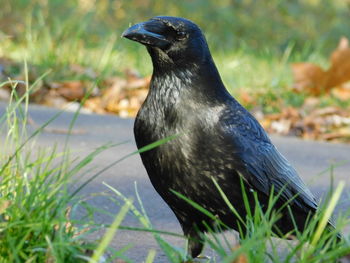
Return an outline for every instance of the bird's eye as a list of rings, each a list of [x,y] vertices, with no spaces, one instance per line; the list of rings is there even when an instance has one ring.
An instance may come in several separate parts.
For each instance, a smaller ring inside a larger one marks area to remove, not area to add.
[[[177,31],[176,34],[176,39],[178,40],[182,40],[186,38],[187,34],[185,32],[181,31]]]

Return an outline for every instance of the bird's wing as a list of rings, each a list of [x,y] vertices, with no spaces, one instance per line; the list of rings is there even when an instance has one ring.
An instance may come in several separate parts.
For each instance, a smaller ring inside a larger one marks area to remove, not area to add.
[[[281,196],[282,200],[291,202],[306,210],[317,208],[317,204],[313,195],[298,175],[296,171],[271,142],[264,130],[251,114],[239,106],[239,110],[229,111],[223,114],[222,121],[220,125],[224,132],[224,136],[231,145],[233,150],[233,155],[238,171],[249,184],[258,190],[269,195],[273,186],[276,193],[281,192]]]

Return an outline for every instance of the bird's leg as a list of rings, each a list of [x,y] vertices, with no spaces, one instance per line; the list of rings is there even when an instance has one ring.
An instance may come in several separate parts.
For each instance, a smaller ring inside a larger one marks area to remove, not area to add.
[[[204,241],[202,237],[201,236],[200,232],[199,232],[193,227],[192,227],[188,229],[184,229],[184,233],[187,238],[187,249],[188,253],[192,258],[196,258],[202,252],[204,245]]]
[[[190,237],[188,240],[188,251],[192,258],[197,258],[195,257],[199,256],[203,249],[203,245],[204,246],[202,242],[197,240],[194,240],[193,237]]]

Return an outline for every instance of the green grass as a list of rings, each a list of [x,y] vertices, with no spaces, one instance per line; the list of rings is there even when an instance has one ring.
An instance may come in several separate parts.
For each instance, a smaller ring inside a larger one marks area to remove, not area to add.
[[[69,262],[73,261],[72,255],[78,255],[83,253],[80,246],[72,239],[75,232],[74,227],[68,227],[69,219],[66,214],[70,206],[68,202],[72,201],[67,192],[67,184],[68,178],[64,172],[68,167],[69,163],[64,162],[57,167],[54,163],[62,157],[62,153],[57,152],[54,146],[51,150],[38,148],[37,152],[33,153],[29,142],[35,135],[27,135],[25,126],[27,121],[27,103],[23,107],[15,101],[9,103],[5,117],[1,123],[2,132],[6,134],[6,139],[3,144],[0,159],[1,193],[0,198],[1,202],[0,253],[1,262],[43,262],[52,258]],[[12,93],[14,99],[16,93]]]
[[[29,87],[27,82],[27,92],[25,96],[17,99],[16,92],[12,92],[12,98],[6,109],[6,114],[1,117],[1,137],[5,139],[1,146],[2,150],[0,154],[0,202],[1,206],[0,219],[0,262],[47,262],[51,260],[58,262],[86,262],[82,259],[88,249],[94,249],[94,243],[84,245],[80,239],[79,234],[86,227],[78,227],[72,218],[70,212],[79,204],[79,200],[68,192],[68,184],[72,182],[72,177],[83,167],[89,163],[85,157],[76,164],[69,159],[69,151],[59,152],[53,144],[51,148],[44,148],[36,147],[33,141],[36,137],[57,115],[32,134],[27,134],[26,126],[28,118],[27,112],[28,108],[28,93],[34,87]]]
[[[12,81],[13,89],[11,100],[6,108],[6,112],[0,119],[1,148],[0,157],[0,262],[88,262],[90,251],[94,252],[91,262],[102,255],[107,248],[108,238],[113,232],[113,228],[107,231],[106,235],[101,242],[95,241],[88,241],[85,236],[102,228],[97,224],[90,221],[90,217],[76,218],[75,211],[79,208],[85,210],[82,201],[86,198],[79,195],[80,190],[88,184],[90,180],[79,180],[83,170],[100,152],[112,146],[108,145],[101,146],[89,154],[78,159],[73,159],[67,146],[69,138],[68,134],[64,149],[58,150],[56,146],[42,148],[35,143],[36,138],[50,122],[59,116],[60,112],[54,116],[42,126],[29,135],[27,131],[28,115],[28,96],[34,86],[30,86],[26,83],[27,91],[23,97],[18,98],[15,91],[16,81]],[[115,223],[123,220],[127,206],[116,216]],[[72,185],[81,185],[73,192]],[[72,121],[70,129],[72,128],[78,112]],[[99,174],[93,174],[93,179]],[[88,208],[85,213],[90,213]]]
[[[180,3],[172,0],[165,4],[160,1],[152,0],[146,5],[139,0],[125,1],[46,1],[6,0],[0,13],[0,22],[2,26],[0,56],[14,59],[15,64],[6,69],[12,78],[23,77],[23,61],[27,60],[30,69],[29,80],[32,82],[45,72],[50,72],[43,80],[43,84],[51,82],[78,79],[97,81],[97,87],[104,88],[102,80],[115,75],[122,75],[125,69],[130,68],[138,70],[145,77],[152,73],[151,61],[144,47],[136,43],[120,38],[121,32],[132,23],[142,21],[157,14],[166,14],[184,16],[192,19],[202,27],[207,37],[215,60],[225,83],[230,92],[239,97],[241,89],[248,92],[257,102],[244,104],[249,108],[260,105],[266,113],[277,112],[282,108],[288,106],[301,106],[305,98],[305,94],[297,94],[291,91],[292,79],[290,63],[303,61],[316,63],[326,68],[329,64],[328,57],[342,35],[350,35],[347,25],[348,16],[346,3],[342,1],[320,0],[285,1],[273,0],[268,3],[256,1],[225,1],[218,3],[194,1]],[[350,102],[343,102],[331,96],[327,96],[322,99],[322,106],[335,105],[347,108]],[[79,65],[86,69],[82,72],[72,71],[72,65]],[[208,22],[207,17],[215,17]],[[323,8],[326,3],[328,9]],[[187,10],[199,10],[194,12]]]

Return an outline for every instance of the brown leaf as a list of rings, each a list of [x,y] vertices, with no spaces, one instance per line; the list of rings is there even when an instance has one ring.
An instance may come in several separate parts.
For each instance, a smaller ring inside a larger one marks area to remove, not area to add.
[[[146,97],[148,92],[148,88],[150,81],[150,77],[141,78],[138,73],[130,70],[126,72],[126,79],[121,78],[117,77],[111,78],[106,80],[105,83],[108,87],[103,90],[101,99],[99,101],[95,100],[95,101],[89,99],[85,105],[91,109],[96,112],[98,108],[102,109],[106,112],[112,112],[117,114],[122,117],[135,117],[139,108]]]
[[[331,106],[327,106],[329,107],[319,108],[318,108],[314,110],[310,113],[310,117],[313,118],[317,117],[318,116],[324,116],[334,114],[341,114],[342,112],[342,111],[339,107]]]
[[[84,107],[85,107],[91,110],[96,113],[103,114],[107,113],[106,112],[106,110],[101,106],[102,100],[102,98],[100,97],[94,97],[92,98],[88,98],[85,102]]]
[[[256,101],[254,97],[245,90],[241,89],[243,90],[240,90],[239,95],[239,100],[243,103],[241,104],[248,105],[252,105],[256,104],[255,101]]]
[[[349,41],[346,37],[342,37],[339,43],[338,47],[331,55],[331,66],[329,70],[327,71],[328,77],[328,87],[334,87],[342,84],[348,81],[350,81],[350,52]]]
[[[51,83],[51,88],[53,88],[58,95],[70,101],[83,99],[86,93],[86,83],[82,82],[84,81],[68,81],[55,83]]]
[[[41,103],[42,104],[51,107],[59,108],[63,109],[68,102],[65,98],[58,96],[56,95],[58,94],[52,94],[51,92],[46,95],[44,99]]]
[[[326,88],[327,78],[326,73],[323,69],[318,66],[311,63],[292,63],[292,68],[294,79],[293,89],[298,92],[307,92],[314,95],[318,95],[324,92]]]
[[[348,129],[346,132],[342,131],[337,132],[333,132],[320,135],[320,138],[324,140],[332,140],[348,138],[349,140],[350,136],[350,132]]]
[[[289,133],[291,126],[291,120],[287,119],[281,119],[277,121],[274,121],[271,123],[271,127],[272,131],[278,134],[285,135],[287,135]]]
[[[138,71],[134,69],[128,68],[124,71],[126,78],[127,82],[129,82],[136,79],[136,80],[142,78],[142,77]]]
[[[301,108],[306,111],[310,111],[314,109],[319,105],[320,101],[320,99],[316,97],[310,96],[306,98],[305,98],[304,102]]]
[[[350,82],[346,83],[348,84],[341,85],[332,89],[332,95],[340,100],[345,101],[346,101],[350,100]]]
[[[84,75],[89,77],[91,78],[95,78],[97,77],[97,73],[91,68],[87,67],[84,67],[78,64],[71,64],[70,67],[70,71],[80,75]]]
[[[138,72],[134,70],[128,69],[125,72],[126,76],[127,86],[128,89],[143,88],[148,88],[151,79],[150,75],[149,77],[142,78]]]
[[[324,70],[318,66],[314,64],[310,63],[298,63],[292,64],[292,69],[294,77],[294,82],[293,87],[295,91],[300,92],[306,92],[313,95],[320,95],[324,93],[328,93],[332,88],[342,85],[350,80],[350,50],[348,38],[342,37],[336,50],[333,51],[330,57],[331,66],[328,70]]]

